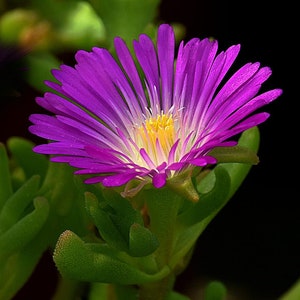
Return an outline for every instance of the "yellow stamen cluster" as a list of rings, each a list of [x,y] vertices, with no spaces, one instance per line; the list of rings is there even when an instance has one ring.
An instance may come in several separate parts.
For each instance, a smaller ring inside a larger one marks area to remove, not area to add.
[[[175,129],[173,116],[163,113],[154,118],[150,116],[142,125],[137,128],[137,131],[139,143],[138,143],[140,147],[145,149],[154,162],[158,164],[162,163],[163,161],[167,159],[171,148],[174,143],[175,139]]]

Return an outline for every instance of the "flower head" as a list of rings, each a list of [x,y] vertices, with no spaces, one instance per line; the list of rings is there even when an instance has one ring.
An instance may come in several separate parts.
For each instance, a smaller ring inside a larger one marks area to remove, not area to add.
[[[32,133],[49,140],[49,143],[36,146],[33,150],[39,153],[52,155],[51,161],[67,163],[76,168],[75,174],[90,174],[87,183],[101,182],[105,186],[120,186],[134,179],[145,181],[152,180],[154,187],[159,188],[165,185],[167,179],[189,168],[217,164],[217,159],[209,155],[210,151],[216,147],[236,145],[236,142],[229,139],[244,131],[265,121],[270,114],[256,111],[274,100],[283,92],[279,88],[259,94],[261,86],[271,74],[270,67],[261,67],[259,63],[248,63],[235,72],[226,82],[221,83],[239,53],[240,45],[235,45],[217,54],[218,44],[216,40],[194,38],[186,43],[181,42],[175,59],[175,37],[172,27],[163,23],[158,29],[156,45],[146,34],[140,35],[133,43],[135,57],[131,54],[124,41],[118,37],[114,40],[116,59],[105,49],[94,47],[91,52],[80,50],[75,55],[77,63],[74,68],[63,64],[59,70],[53,70],[52,74],[59,83],[45,82],[55,92],[47,92],[36,100],[38,104],[55,115],[34,114],[29,117],[32,124],[29,129]]]

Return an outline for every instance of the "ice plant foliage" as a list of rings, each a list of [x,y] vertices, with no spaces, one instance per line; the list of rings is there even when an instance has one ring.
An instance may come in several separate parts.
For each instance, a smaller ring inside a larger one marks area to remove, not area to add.
[[[49,140],[49,143],[36,146],[33,151],[51,155],[51,161],[67,163],[76,168],[75,174],[88,174],[87,184],[100,182],[105,186],[120,186],[134,179],[152,183],[157,188],[163,187],[168,179],[189,168],[217,164],[217,159],[208,153],[216,147],[236,145],[230,138],[265,121],[270,114],[258,110],[280,96],[282,90],[274,89],[259,94],[260,87],[271,75],[270,67],[261,67],[259,63],[247,63],[238,70],[224,83],[224,78],[240,51],[240,45],[233,45],[225,51],[218,53],[218,44],[216,40],[194,38],[186,43],[181,42],[178,49],[178,54],[175,59],[175,37],[172,27],[166,23],[158,27],[156,44],[146,34],[141,34],[138,40],[133,41],[134,57],[120,37],[115,38],[116,59],[105,49],[94,47],[91,52],[81,50],[77,52],[75,57],[77,63],[74,67],[62,65],[59,70],[53,70],[52,74],[58,82],[45,82],[54,92],[47,92],[36,100],[38,104],[53,114],[52,116],[43,114],[34,114],[30,116],[31,125],[29,129],[31,133]]]

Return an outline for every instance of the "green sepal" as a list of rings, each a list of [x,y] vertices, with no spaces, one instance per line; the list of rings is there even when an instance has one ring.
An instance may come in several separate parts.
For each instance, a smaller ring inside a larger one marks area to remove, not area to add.
[[[78,236],[74,233],[68,230],[61,234],[56,245],[53,258],[58,269],[62,276],[70,279],[91,282],[97,282],[123,284],[140,284],[148,282],[157,281],[165,277],[170,271],[167,265],[158,272],[153,274],[149,274],[139,270],[135,264],[125,261],[131,259],[124,252],[120,252],[113,249],[104,244],[96,243],[98,244],[86,243]]]
[[[211,281],[206,287],[204,291],[204,300],[225,300],[227,295],[227,290],[225,286],[222,282],[218,281]]]
[[[114,191],[110,190],[103,190],[103,195],[105,199],[98,200],[94,194],[88,192],[85,194],[86,204],[86,208],[98,230],[102,239],[112,247],[119,250],[127,252],[130,256],[139,257],[150,255],[158,246],[158,242],[156,238],[143,224],[143,219],[140,212],[134,209],[128,200],[122,197]]]

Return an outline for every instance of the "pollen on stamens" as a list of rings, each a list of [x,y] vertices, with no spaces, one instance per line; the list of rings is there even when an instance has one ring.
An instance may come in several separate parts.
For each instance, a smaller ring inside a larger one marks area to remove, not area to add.
[[[145,120],[143,124],[136,128],[136,141],[138,146],[145,149],[152,160],[158,165],[163,162],[167,160],[169,155],[170,150],[175,141],[176,134],[175,129],[174,119],[172,114],[166,114],[162,113],[153,118],[152,116]]]

